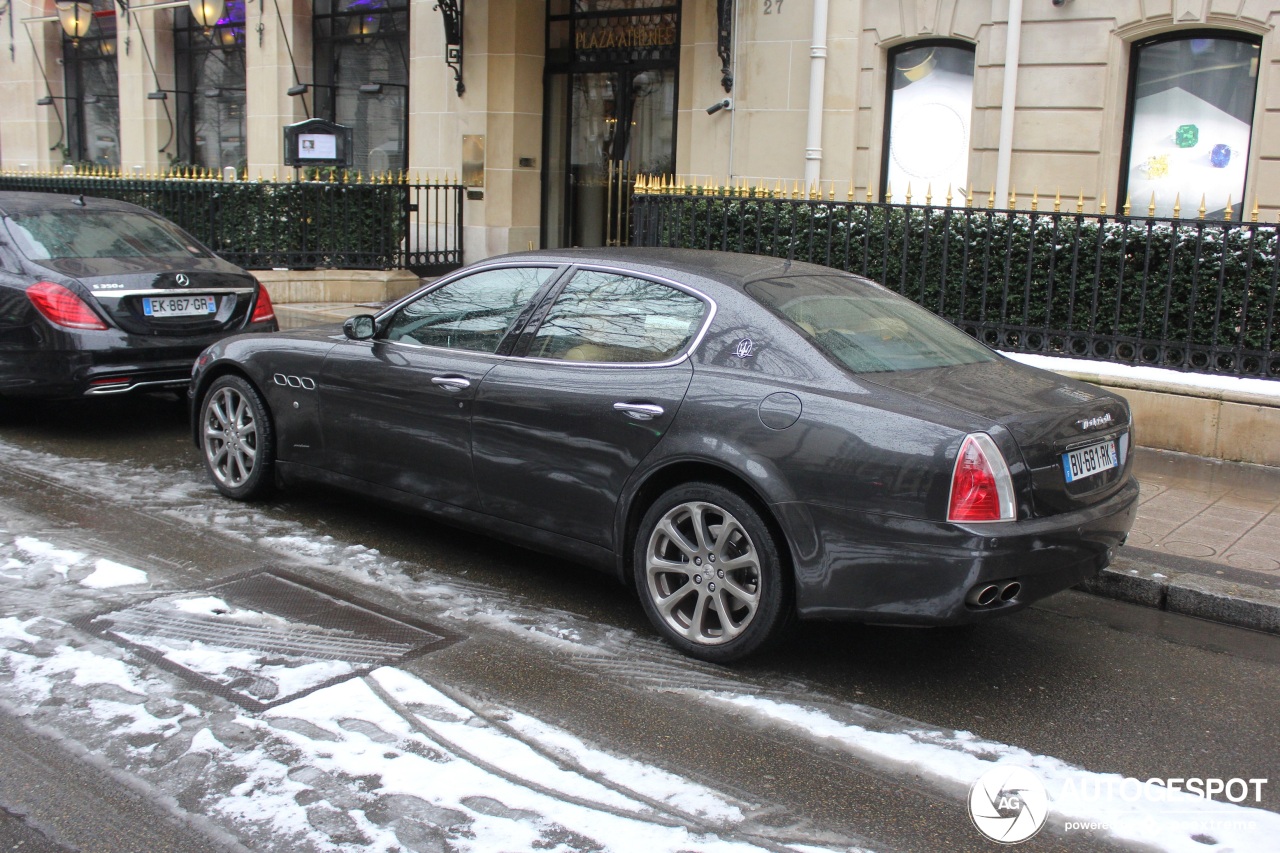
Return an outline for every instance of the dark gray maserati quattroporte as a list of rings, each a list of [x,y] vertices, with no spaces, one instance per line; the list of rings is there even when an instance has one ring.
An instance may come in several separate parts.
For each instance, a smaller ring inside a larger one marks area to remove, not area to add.
[[[1131,474],[1131,413],[1121,397],[1010,361],[914,304],[865,279],[815,265],[728,253],[636,249],[533,252],[490,259],[434,282],[378,313],[350,318],[343,327],[235,337],[213,344],[198,359],[192,384],[194,436],[216,488],[233,499],[256,499],[278,485],[320,481],[419,508],[442,519],[599,567],[635,587],[653,624],[674,645],[697,658],[727,662],[758,650],[795,617],[922,625],[972,622],[1014,611],[1098,573],[1124,541],[1134,519],[1139,488]]]

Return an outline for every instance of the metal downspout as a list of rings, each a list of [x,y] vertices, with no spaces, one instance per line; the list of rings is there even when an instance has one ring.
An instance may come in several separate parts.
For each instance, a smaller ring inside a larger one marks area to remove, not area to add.
[[[823,121],[824,111],[825,70],[827,55],[827,28],[829,0],[814,0],[813,19],[813,32],[810,50],[811,64],[806,148],[805,153],[805,186],[806,192],[819,182],[821,174]]]
[[[1004,75],[1000,119],[995,190],[997,207],[1005,207],[1009,196],[1011,164],[1021,35],[1023,4],[1022,0],[1009,0],[1008,21],[1004,67]]]

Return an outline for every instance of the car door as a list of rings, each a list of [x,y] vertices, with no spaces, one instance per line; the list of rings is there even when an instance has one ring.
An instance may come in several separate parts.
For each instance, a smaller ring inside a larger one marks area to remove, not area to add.
[[[504,359],[503,346],[510,346],[512,331],[528,316],[537,296],[557,272],[554,266],[504,266],[482,270],[425,291],[379,319],[378,330],[370,341],[349,340],[333,348],[324,363],[319,389],[328,466],[340,473],[437,501],[473,509],[478,504],[471,463],[472,402],[483,378]]]
[[[473,456],[483,510],[489,514],[611,549],[614,512],[622,485],[671,425],[693,375],[686,354],[709,322],[714,308],[708,299],[679,286],[615,272],[581,268],[574,271],[535,332],[525,334],[518,356],[498,364],[485,376],[475,401]]]

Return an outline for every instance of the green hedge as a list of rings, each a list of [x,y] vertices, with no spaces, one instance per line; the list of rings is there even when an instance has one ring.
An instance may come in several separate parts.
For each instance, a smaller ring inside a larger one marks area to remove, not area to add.
[[[1081,356],[1115,356],[1121,360],[1172,367],[1280,377],[1280,361],[1273,349],[1277,280],[1277,228],[1271,225],[907,206],[761,198],[637,195],[635,242],[652,245],[721,249],[811,261],[866,275],[907,296],[994,345],[1017,350]]]
[[[177,223],[225,258],[246,268],[301,267],[383,269],[402,266],[401,242],[405,234],[409,187],[400,183],[273,182],[172,179],[147,180],[83,177],[37,177],[0,176],[0,188],[101,196],[141,205]]]

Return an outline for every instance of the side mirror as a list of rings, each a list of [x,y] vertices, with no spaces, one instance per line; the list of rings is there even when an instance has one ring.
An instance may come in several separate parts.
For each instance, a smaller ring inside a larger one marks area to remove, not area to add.
[[[376,331],[375,318],[371,315],[362,314],[350,317],[343,323],[343,331],[347,338],[354,340],[367,340],[373,337]]]

